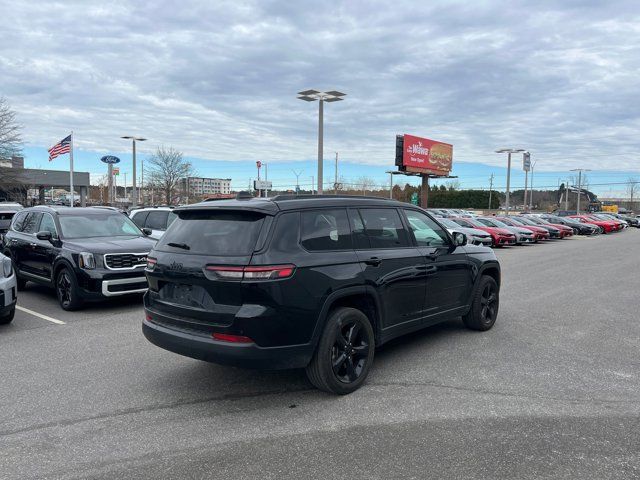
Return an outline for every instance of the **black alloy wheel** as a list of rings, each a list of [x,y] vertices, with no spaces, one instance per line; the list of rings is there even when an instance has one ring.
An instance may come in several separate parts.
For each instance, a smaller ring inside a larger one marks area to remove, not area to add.
[[[306,370],[307,377],[314,386],[327,392],[341,395],[350,393],[358,389],[364,382],[372,364],[375,351],[375,341],[373,329],[368,317],[360,310],[348,307],[338,307],[330,314],[318,343],[316,351]]]
[[[370,341],[361,323],[357,319],[349,318],[339,325],[334,344],[332,348],[331,355],[332,370],[337,379],[344,383],[350,383],[356,381],[362,374],[368,358],[370,347],[371,349]]]
[[[82,303],[79,297],[77,282],[75,276],[67,268],[63,268],[58,274],[56,280],[56,292],[60,306],[65,310],[70,311],[74,310],[80,307]]]
[[[481,307],[480,315],[482,323],[493,323],[497,316],[497,289],[494,284],[488,283],[484,286],[480,299]]]
[[[474,294],[469,312],[462,317],[463,322],[467,328],[474,330],[483,331],[491,329],[495,323],[498,315],[499,305],[499,287],[494,278],[486,275],[481,277]]]

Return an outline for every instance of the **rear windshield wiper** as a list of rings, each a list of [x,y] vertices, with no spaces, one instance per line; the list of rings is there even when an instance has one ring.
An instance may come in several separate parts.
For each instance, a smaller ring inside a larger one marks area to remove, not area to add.
[[[167,245],[173,247],[182,249],[186,250],[190,250],[190,246],[184,243],[180,243],[168,242]]]

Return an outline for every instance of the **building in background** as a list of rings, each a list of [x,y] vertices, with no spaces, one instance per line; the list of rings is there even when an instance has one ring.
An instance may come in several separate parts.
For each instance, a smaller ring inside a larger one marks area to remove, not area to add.
[[[189,177],[182,180],[185,198],[197,199],[208,196],[215,195],[227,195],[231,193],[231,179],[199,177]]]

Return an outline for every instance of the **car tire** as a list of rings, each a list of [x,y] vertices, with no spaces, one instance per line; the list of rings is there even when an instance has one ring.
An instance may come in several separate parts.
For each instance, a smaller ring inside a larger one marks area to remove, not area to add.
[[[466,327],[473,330],[482,331],[486,331],[492,328],[497,318],[499,306],[499,289],[495,279],[490,276],[485,275],[480,278],[478,286],[473,296],[471,306],[469,312],[462,317],[463,322]]]
[[[348,394],[358,389],[364,382],[369,372],[374,357],[375,343],[373,328],[367,316],[358,309],[342,307],[331,312],[319,341],[316,351],[310,363],[306,368],[306,374],[309,380],[316,388],[331,393],[342,395]]]
[[[71,311],[79,309],[82,305],[82,301],[79,295],[79,290],[76,277],[68,268],[63,268],[57,273],[55,288],[57,297],[61,308],[67,311]]]
[[[15,305],[10,311],[9,313],[3,316],[0,316],[0,325],[5,325],[11,323],[14,318],[15,312]]]

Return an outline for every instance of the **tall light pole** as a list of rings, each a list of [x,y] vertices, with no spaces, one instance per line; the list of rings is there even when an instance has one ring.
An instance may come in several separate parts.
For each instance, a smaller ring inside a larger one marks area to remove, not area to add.
[[[509,215],[510,199],[510,179],[511,157],[511,153],[520,153],[526,151],[523,149],[502,148],[502,149],[496,150],[496,153],[507,153],[508,155],[507,180],[506,178],[506,197],[505,201],[506,215]]]
[[[136,180],[136,142],[138,141],[142,142],[148,139],[139,137],[132,136],[121,136],[122,139],[127,139],[132,140],[132,153],[133,165],[132,178],[133,176],[132,185],[132,206],[134,209],[137,205],[137,201],[138,195],[137,197]]]
[[[530,197],[529,202],[530,200],[529,210],[531,211],[533,208],[533,195],[534,191],[533,189],[534,173],[534,169],[537,163],[537,160],[531,164],[531,172],[530,193]]]
[[[588,169],[582,169],[578,168],[580,169],[575,169],[569,170],[574,172],[577,171],[579,172],[578,183],[578,190],[577,203],[576,214],[580,214],[580,204],[582,181],[582,172],[587,172],[592,170]]]
[[[299,177],[302,173],[302,171],[297,172],[294,170],[292,170],[292,171],[296,177],[296,187],[295,192],[296,190],[296,195],[299,194]]]
[[[298,93],[298,99],[303,100],[308,102],[319,101],[318,141],[318,165],[317,192],[319,195],[323,193],[323,108],[324,102],[332,102],[341,101],[346,94],[338,91],[331,91],[323,92],[311,89],[299,92]]]

